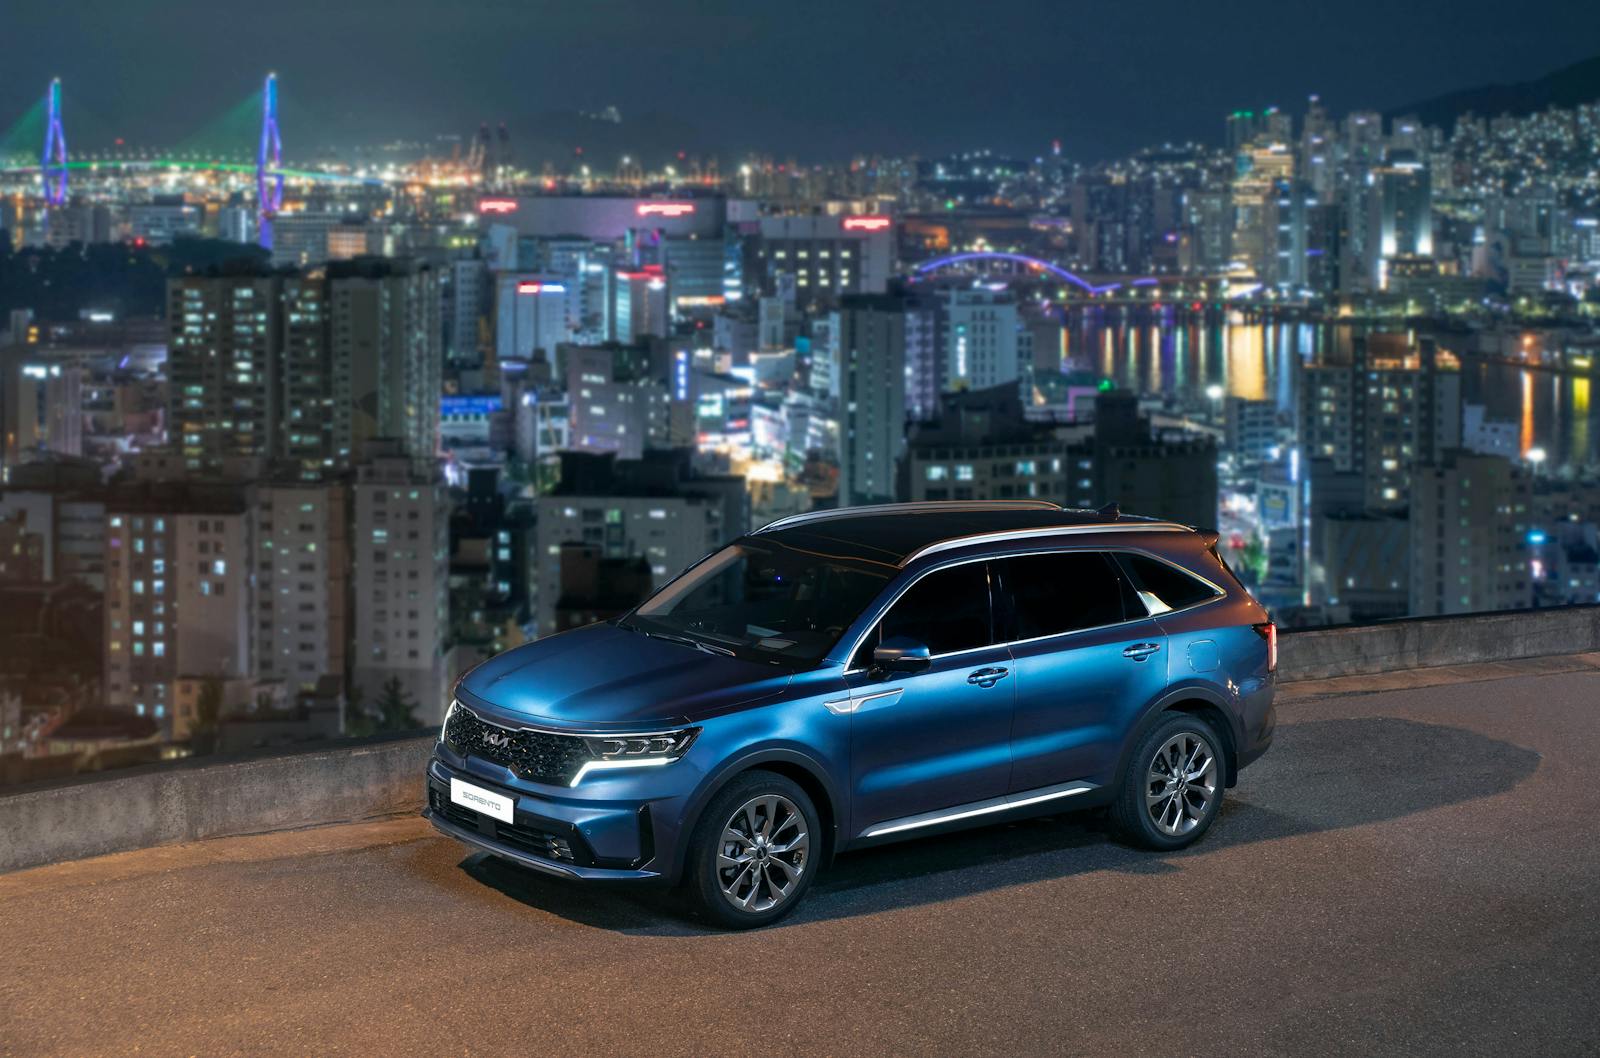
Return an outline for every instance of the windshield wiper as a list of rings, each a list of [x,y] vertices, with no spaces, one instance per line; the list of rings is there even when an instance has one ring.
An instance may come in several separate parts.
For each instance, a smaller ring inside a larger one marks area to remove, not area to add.
[[[687,636],[637,629],[648,637],[674,642],[689,646],[707,653],[732,657],[736,656],[733,650],[700,641]]]

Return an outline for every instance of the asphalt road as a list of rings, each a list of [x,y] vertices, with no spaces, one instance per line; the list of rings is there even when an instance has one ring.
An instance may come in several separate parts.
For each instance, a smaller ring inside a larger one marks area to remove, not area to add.
[[[844,856],[784,925],[749,934],[708,933],[662,904],[568,885],[482,859],[410,820],[214,842],[0,876],[0,1055],[895,1055],[1600,1054],[1600,672],[1589,671],[1296,701],[1283,708],[1278,746],[1245,775],[1208,838],[1188,853],[1159,857],[1113,845],[1090,819],[1062,816]]]

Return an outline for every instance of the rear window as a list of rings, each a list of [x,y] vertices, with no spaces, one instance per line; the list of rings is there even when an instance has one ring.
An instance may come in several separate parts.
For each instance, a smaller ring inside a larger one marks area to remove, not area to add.
[[[1120,556],[1127,567],[1137,587],[1161,605],[1151,607],[1157,611],[1181,609],[1214,598],[1218,594],[1209,584],[1170,564],[1144,555],[1125,553]]]

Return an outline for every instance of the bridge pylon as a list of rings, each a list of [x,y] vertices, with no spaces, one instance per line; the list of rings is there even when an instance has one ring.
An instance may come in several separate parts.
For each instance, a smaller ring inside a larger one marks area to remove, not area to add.
[[[66,205],[68,188],[67,151],[61,117],[61,82],[59,78],[53,78],[47,91],[46,102],[46,132],[40,167],[43,195],[48,206]]]
[[[281,143],[277,119],[277,83],[275,73],[269,73],[265,79],[262,95],[262,124],[257,158],[256,177],[258,204],[258,241],[262,247],[270,250],[273,245],[273,221],[282,207],[283,195],[283,175],[281,171]]]

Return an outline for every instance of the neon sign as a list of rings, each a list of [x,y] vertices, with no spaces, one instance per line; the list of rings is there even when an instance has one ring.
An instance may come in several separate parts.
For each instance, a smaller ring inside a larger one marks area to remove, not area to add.
[[[842,218],[842,229],[846,231],[880,231],[888,229],[892,222],[890,217],[881,215],[862,215]]]
[[[518,203],[515,199],[495,198],[481,199],[478,205],[479,213],[506,214],[516,212],[518,208]]]
[[[683,202],[641,202],[636,205],[636,214],[641,217],[658,216],[666,218],[678,218],[694,214],[696,208],[693,203]]]
[[[517,284],[517,294],[564,293],[566,288],[564,284],[534,281],[522,281]]]

